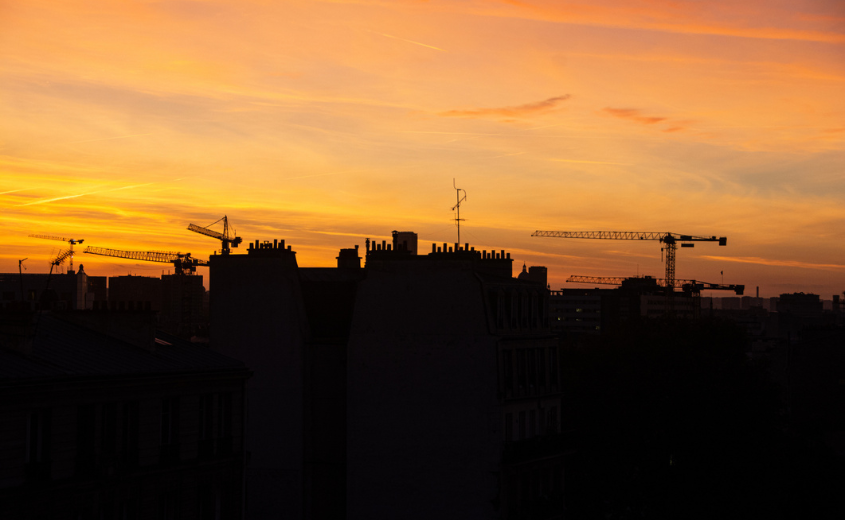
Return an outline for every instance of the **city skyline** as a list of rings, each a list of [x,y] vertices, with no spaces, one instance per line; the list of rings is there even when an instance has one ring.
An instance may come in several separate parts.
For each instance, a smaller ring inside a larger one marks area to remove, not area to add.
[[[244,241],[286,239],[302,266],[334,266],[338,249],[389,238],[393,229],[419,232],[421,254],[433,243],[455,242],[453,179],[469,196],[462,207],[461,241],[481,249],[508,249],[516,264],[547,265],[552,288],[563,287],[569,275],[663,277],[659,244],[531,238],[536,229],[650,231],[727,236],[727,248],[704,243],[678,252],[676,277],[746,285],[746,294],[768,296],[801,290],[827,298],[844,290],[845,117],[845,8],[838,2],[629,2],[414,2],[143,2],[130,5],[96,2],[76,6],[30,1],[5,3],[0,10],[0,219],[6,244],[0,255],[0,272],[15,272],[18,259],[27,258],[27,272],[47,272],[50,253],[62,245],[28,237],[31,233],[85,239],[85,245],[131,250],[187,251],[204,259],[220,244],[186,230],[190,222],[204,227],[226,215]],[[73,262],[93,275],[158,274],[162,267],[78,254]]]

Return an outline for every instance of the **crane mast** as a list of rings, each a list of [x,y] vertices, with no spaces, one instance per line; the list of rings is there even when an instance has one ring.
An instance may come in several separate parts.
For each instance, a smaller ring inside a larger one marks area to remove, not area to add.
[[[234,236],[234,231],[230,235],[228,220],[227,216],[226,216],[207,227],[204,227],[193,224],[189,224],[187,229],[194,232],[220,240],[222,244],[221,254],[228,255],[230,252],[230,246],[237,248],[242,241],[242,237]],[[224,230],[222,233],[208,228],[215,223],[222,221]]]
[[[70,270],[73,271],[73,257],[74,253],[73,246],[84,242],[84,239],[77,239],[67,238],[50,235],[29,234],[28,237],[34,238],[38,238],[42,239],[60,241],[65,242],[69,244],[68,254],[65,258],[69,257],[70,261]]]

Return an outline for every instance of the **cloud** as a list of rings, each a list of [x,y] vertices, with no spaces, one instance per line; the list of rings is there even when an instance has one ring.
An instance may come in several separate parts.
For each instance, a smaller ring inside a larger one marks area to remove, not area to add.
[[[528,117],[545,113],[557,108],[557,106],[571,97],[569,94],[565,94],[540,101],[511,107],[487,108],[483,108],[463,110],[451,110],[438,114],[445,117],[466,117],[471,118],[496,117]]]
[[[647,116],[642,115],[639,110],[635,109],[619,108],[608,108],[603,109],[604,112],[619,118],[631,120],[644,124],[655,124],[667,120],[665,117]]]
[[[643,114],[640,110],[629,108],[614,108],[606,107],[601,111],[618,118],[627,120],[646,125],[653,125],[661,123],[665,123],[669,126],[661,131],[668,133],[673,133],[685,130],[690,121],[680,121],[661,116],[647,115]]]
[[[714,260],[770,266],[791,267],[811,269],[830,270],[836,271],[845,269],[845,265],[837,264],[823,264],[797,261],[787,260],[776,260],[757,257],[735,257],[713,256],[706,255],[702,257]]]

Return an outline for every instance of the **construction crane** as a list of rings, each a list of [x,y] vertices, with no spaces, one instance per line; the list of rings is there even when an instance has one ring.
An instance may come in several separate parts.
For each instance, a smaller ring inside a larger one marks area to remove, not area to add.
[[[208,266],[207,262],[202,260],[193,258],[190,253],[169,252],[157,251],[130,251],[118,250],[87,246],[84,253],[151,262],[170,263],[174,265],[176,274],[183,275],[189,275],[195,273],[198,266]]]
[[[36,238],[66,242],[69,244],[70,248],[69,247],[70,268],[71,272],[73,269],[73,254],[74,256],[73,246],[84,242],[84,239],[70,239],[62,237],[47,235],[29,234],[31,235],[27,235],[32,238]]]
[[[726,245],[726,237],[705,237],[666,232],[631,232],[609,231],[587,231],[581,232],[559,231],[541,231],[537,230],[530,236],[542,237],[626,240],[655,240],[662,243],[666,252],[666,262],[665,287],[670,290],[674,287],[675,277],[675,259],[677,246],[680,242],[681,247],[694,247],[694,242],[718,242],[721,247]]]
[[[683,279],[675,279],[673,288],[680,289],[686,292],[697,294],[704,290],[728,290],[733,291],[738,295],[743,295],[745,286],[743,285],[728,285],[703,282],[695,280]],[[572,275],[565,281],[569,283],[579,283],[603,285],[621,285],[623,281],[630,279],[632,277],[593,277]],[[654,279],[650,277],[642,277],[639,279],[653,279],[659,285],[666,286],[664,279]]]
[[[229,232],[229,228],[227,216],[226,216],[207,227],[203,227],[193,224],[189,224],[188,230],[214,238],[219,239],[222,243],[222,248],[221,253],[224,255],[228,255],[230,251],[230,246],[237,248],[242,241],[242,237],[231,236]],[[213,225],[221,221],[222,219],[224,232],[222,233],[209,229]],[[231,234],[234,235],[234,230]]]

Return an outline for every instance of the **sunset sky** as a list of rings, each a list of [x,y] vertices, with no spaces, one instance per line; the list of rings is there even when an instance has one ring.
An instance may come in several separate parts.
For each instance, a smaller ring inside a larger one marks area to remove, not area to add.
[[[300,266],[334,266],[337,249],[389,238],[393,229],[416,231],[426,253],[433,242],[455,242],[453,177],[468,194],[462,209],[462,240],[480,249],[510,250],[516,273],[523,263],[548,266],[552,288],[564,287],[567,276],[663,275],[659,243],[531,238],[533,230],[663,231],[728,237],[727,247],[706,243],[678,251],[677,277],[745,285],[767,297],[800,290],[828,298],[845,290],[845,2],[835,0],[678,1],[674,0],[506,1],[87,1],[0,1],[0,272],[15,272],[22,257],[29,273],[45,272],[62,243],[26,237],[34,233],[85,239],[85,244],[118,249],[183,251],[206,259],[220,243],[187,230],[189,222],[205,226],[226,215],[244,241],[284,239],[296,250]],[[158,274],[169,266],[78,254],[89,275]]]

